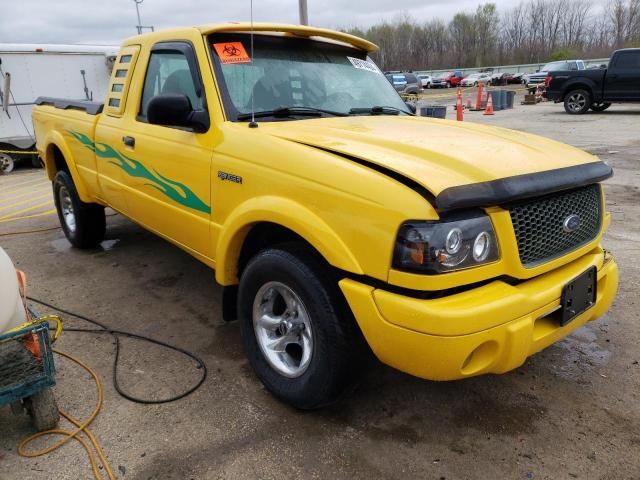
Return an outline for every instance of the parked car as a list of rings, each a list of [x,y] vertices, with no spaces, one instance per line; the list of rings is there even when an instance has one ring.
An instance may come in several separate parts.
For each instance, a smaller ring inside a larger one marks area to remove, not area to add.
[[[458,86],[464,76],[462,71],[452,71],[443,73],[433,78],[432,88],[449,88]]]
[[[468,76],[462,79],[459,86],[465,87],[478,86],[479,83],[490,84],[492,77],[490,73],[476,73]]]
[[[564,102],[565,111],[570,114],[584,114],[590,109],[596,112],[604,111],[613,103],[635,103],[640,102],[640,48],[630,48],[616,51],[611,58],[608,68],[604,69],[575,71],[576,70],[554,71],[550,72],[545,80],[546,90],[546,97],[555,102]]]
[[[523,77],[524,73],[514,73],[516,74],[512,74],[507,80],[507,84],[519,84],[523,83]]]
[[[542,67],[543,68],[535,73],[527,74],[522,78],[526,79],[523,83],[528,87],[536,87],[539,85],[544,84],[546,76],[549,72],[560,71],[581,71],[587,69],[583,60],[565,60],[563,61],[557,61],[548,63]]]
[[[378,49],[369,41],[340,32],[300,25],[230,23],[153,32],[127,39],[118,55],[105,103],[41,98],[32,112],[38,151],[45,161],[62,229],[74,248],[96,248],[105,236],[105,206],[168,240],[215,270],[215,279],[222,285],[223,319],[238,319],[248,362],[270,393],[300,409],[320,408],[341,397],[361,374],[372,351],[382,362],[424,379],[449,380],[513,370],[531,356],[605,313],[613,302],[618,282],[617,264],[601,244],[609,219],[600,182],[612,176],[612,168],[589,153],[544,138],[485,125],[440,121],[414,116],[368,55]],[[508,155],[510,161],[496,161],[496,151]]]
[[[418,74],[417,76],[420,81],[421,86],[424,90],[425,89],[431,88],[432,82],[433,81],[431,75],[423,74]]]
[[[418,94],[422,87],[418,77],[412,73],[404,72],[406,73],[389,73],[385,74],[386,77],[393,86],[399,93],[408,95],[413,94]]]
[[[501,72],[503,73],[494,73],[491,78],[491,85],[500,85],[498,86],[508,85],[511,81],[513,77],[513,74],[505,72]]]

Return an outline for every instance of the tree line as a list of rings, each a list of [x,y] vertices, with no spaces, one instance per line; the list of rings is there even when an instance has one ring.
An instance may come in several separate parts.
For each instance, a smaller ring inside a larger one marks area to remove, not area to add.
[[[449,23],[438,18],[420,23],[406,13],[392,22],[383,21],[366,29],[354,27],[344,31],[365,38],[379,45],[380,50],[372,56],[383,70],[417,70],[459,67],[463,68],[526,63],[541,63],[551,60],[574,58],[593,58],[608,57],[614,49],[633,46],[640,47],[640,0],[608,0],[604,3],[592,3],[587,0],[525,0],[513,7],[500,12],[493,3],[479,4],[475,12],[458,12]]]

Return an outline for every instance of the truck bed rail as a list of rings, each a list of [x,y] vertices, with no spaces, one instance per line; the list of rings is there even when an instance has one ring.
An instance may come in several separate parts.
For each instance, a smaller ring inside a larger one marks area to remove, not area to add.
[[[103,111],[104,103],[85,100],[74,100],[59,98],[40,96],[35,101],[35,105],[50,105],[60,109],[73,109],[85,111],[87,114],[94,115],[100,114]]]

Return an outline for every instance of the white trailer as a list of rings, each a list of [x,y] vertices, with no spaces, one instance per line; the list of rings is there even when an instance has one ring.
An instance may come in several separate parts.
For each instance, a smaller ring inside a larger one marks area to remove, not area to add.
[[[0,44],[0,172],[10,170],[15,159],[31,157],[9,152],[22,151],[31,151],[35,143],[31,115],[32,104],[38,96],[47,96],[82,100],[103,99],[108,85],[113,64],[118,50],[116,46],[33,44]],[[38,161],[37,157],[32,157],[34,164]]]

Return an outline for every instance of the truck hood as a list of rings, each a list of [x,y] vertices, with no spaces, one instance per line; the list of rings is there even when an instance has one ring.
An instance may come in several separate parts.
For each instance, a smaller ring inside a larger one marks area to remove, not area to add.
[[[423,187],[436,197],[455,187],[474,185],[485,190],[490,186],[484,195],[500,196],[496,189],[515,178],[530,180],[535,177],[536,182],[527,181],[525,197],[547,192],[550,180],[554,191],[601,180],[611,175],[611,169],[592,155],[573,147],[541,137],[516,131],[466,122],[464,123],[419,117],[379,115],[371,116],[337,117],[283,122],[264,122],[260,124],[261,132],[343,156],[348,160],[361,160],[366,165],[392,173],[395,179],[399,175]],[[574,174],[585,164],[598,167],[584,178],[585,174]],[[572,172],[569,178],[559,182],[557,172]],[[511,192],[502,192],[502,196],[518,194],[510,184]],[[508,200],[508,198],[491,198],[490,200]]]

